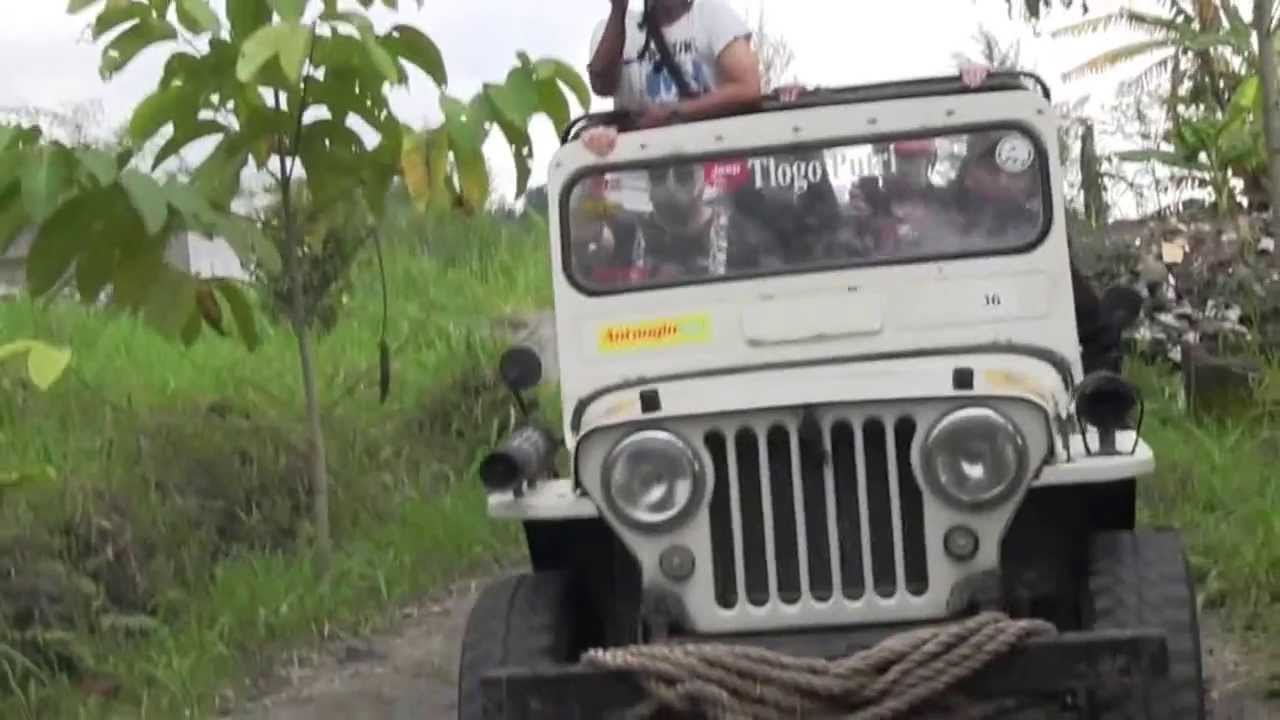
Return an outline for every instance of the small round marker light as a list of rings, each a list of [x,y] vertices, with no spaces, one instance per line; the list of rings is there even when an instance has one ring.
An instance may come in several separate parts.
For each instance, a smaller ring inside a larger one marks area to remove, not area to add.
[[[660,568],[663,574],[669,579],[677,582],[687,580],[693,575],[695,567],[695,560],[693,552],[687,547],[682,545],[675,545],[664,550],[659,559]]]
[[[979,546],[979,538],[974,530],[964,525],[957,525],[948,529],[944,536],[944,548],[947,554],[952,558],[959,561],[967,561],[972,559],[977,553]]]

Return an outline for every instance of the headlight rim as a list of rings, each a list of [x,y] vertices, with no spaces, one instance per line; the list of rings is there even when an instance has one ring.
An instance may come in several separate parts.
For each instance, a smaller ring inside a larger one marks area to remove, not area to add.
[[[1004,504],[1023,489],[1027,483],[1030,464],[1030,445],[1024,432],[1010,416],[992,404],[980,402],[971,402],[949,408],[940,414],[922,436],[920,452],[921,466],[921,476],[929,490],[938,498],[955,509],[968,512],[984,511]],[[975,500],[963,498],[947,487],[935,473],[930,451],[931,440],[945,423],[954,416],[967,411],[983,411],[989,413],[1001,424],[1011,429],[1016,451],[1016,465],[1013,477],[994,493]]]
[[[695,444],[691,443],[684,435],[669,427],[653,426],[635,427],[617,439],[605,454],[601,465],[600,476],[601,497],[611,516],[630,529],[647,534],[659,534],[672,531],[686,524],[704,503],[708,488],[708,480],[704,461]],[[636,519],[619,505],[612,487],[615,477],[619,450],[628,443],[655,434],[675,440],[684,456],[690,460],[693,469],[692,480],[692,489],[685,505],[672,516],[656,523],[647,523]]]

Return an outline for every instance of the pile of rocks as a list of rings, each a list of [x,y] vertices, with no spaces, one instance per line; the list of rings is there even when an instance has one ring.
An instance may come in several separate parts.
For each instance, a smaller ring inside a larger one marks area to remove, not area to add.
[[[1077,234],[1074,246],[1077,262],[1100,290],[1118,284],[1136,288],[1146,299],[1142,317],[1126,334],[1133,351],[1149,359],[1162,358],[1181,365],[1184,343],[1226,353],[1249,345],[1280,349],[1280,257],[1277,253],[1276,240],[1266,234],[1263,217],[1242,215],[1230,218],[1178,218],[1120,222],[1107,227],[1103,233]]]

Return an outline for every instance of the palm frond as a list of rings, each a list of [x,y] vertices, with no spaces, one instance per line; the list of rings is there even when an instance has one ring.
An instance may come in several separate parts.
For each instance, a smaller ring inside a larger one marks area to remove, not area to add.
[[[1172,49],[1173,42],[1167,39],[1159,39],[1130,44],[1106,51],[1069,70],[1062,75],[1063,81],[1069,81],[1083,77],[1104,72],[1124,63],[1155,52]]]
[[[1170,76],[1177,57],[1176,53],[1170,53],[1169,55],[1155,62],[1131,78],[1121,82],[1117,87],[1118,92],[1123,95],[1128,95],[1146,92],[1157,82]]]
[[[1081,21],[1052,31],[1049,36],[1056,39],[1066,37],[1081,37],[1107,31],[1118,28],[1141,32],[1151,35],[1173,35],[1184,29],[1180,23],[1152,14],[1130,9],[1122,9],[1114,12]]]

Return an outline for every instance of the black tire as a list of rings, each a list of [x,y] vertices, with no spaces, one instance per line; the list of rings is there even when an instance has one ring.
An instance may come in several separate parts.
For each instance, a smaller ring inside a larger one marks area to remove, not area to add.
[[[478,597],[469,615],[463,638],[458,677],[458,720],[480,720],[484,717],[480,683],[482,676],[493,669],[506,666],[531,666],[572,661],[577,647],[570,579],[567,573],[559,572],[522,573],[501,579],[487,586]]]
[[[1091,537],[1088,594],[1085,604],[1087,627],[1094,629],[1129,629],[1146,626],[1161,629],[1167,634],[1169,673],[1167,677],[1129,690],[1103,694],[1096,698],[1101,719],[1202,720],[1206,717],[1199,628],[1194,590],[1183,545],[1178,533],[1166,530],[1098,532]]]

